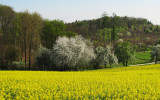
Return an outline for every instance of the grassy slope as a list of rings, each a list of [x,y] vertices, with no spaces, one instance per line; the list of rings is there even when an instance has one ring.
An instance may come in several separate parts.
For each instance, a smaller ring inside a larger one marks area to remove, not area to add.
[[[136,58],[146,60],[150,60],[151,59],[151,55],[150,52],[136,52],[135,55]]]
[[[136,52],[135,55],[136,60],[135,58],[135,64],[139,64],[152,62],[149,60],[151,59],[151,55],[150,52]]]

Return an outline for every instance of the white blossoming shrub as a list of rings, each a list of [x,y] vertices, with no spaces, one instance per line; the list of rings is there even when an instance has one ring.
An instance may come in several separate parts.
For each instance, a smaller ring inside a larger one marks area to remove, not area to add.
[[[157,46],[154,46],[152,51],[151,52],[151,60],[156,62],[154,63],[156,64],[160,57],[160,45],[155,45]]]
[[[114,53],[111,52],[111,48],[108,46],[104,48],[99,46],[99,47],[96,48],[95,53],[96,54],[95,65],[94,64],[95,68],[97,68],[101,65],[105,65],[105,69],[106,67],[106,65],[110,65],[110,68],[112,64],[118,64],[118,60],[116,56],[115,57]]]
[[[63,69],[67,68],[68,67],[73,67],[71,68],[76,67],[74,68],[79,67],[86,65],[89,65],[91,61],[91,60],[95,58],[95,56],[94,52],[93,47],[90,41],[83,38],[84,37],[78,36],[74,36],[76,37],[67,38],[69,37],[59,37],[56,41],[55,45],[53,46],[53,50],[51,59],[53,60],[56,65],[57,66]]]

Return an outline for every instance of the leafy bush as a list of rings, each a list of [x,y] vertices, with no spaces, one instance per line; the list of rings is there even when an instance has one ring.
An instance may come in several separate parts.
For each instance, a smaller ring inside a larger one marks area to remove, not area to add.
[[[5,52],[5,58],[4,58],[6,62],[7,65],[5,66],[9,66],[12,65],[13,60],[14,61],[17,61],[18,59],[18,52],[14,47],[10,46],[10,48],[9,46]]]
[[[50,66],[51,68],[51,60],[50,62],[51,51],[48,49],[41,46],[38,48],[38,53],[36,57],[36,65],[42,70],[49,69]]]
[[[25,67],[25,63],[23,61],[19,61],[17,62],[13,62],[11,66],[12,66],[11,69],[24,69]]]
[[[120,39],[116,42],[121,42],[119,43],[123,42],[123,39]]]
[[[126,36],[131,36],[131,32],[128,31],[126,34]]]
[[[123,33],[118,33],[118,37],[123,37]]]

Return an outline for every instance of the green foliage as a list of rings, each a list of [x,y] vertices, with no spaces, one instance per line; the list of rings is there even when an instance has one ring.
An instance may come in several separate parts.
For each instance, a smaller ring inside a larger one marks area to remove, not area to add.
[[[60,20],[55,20],[51,21],[47,20],[44,20],[43,25],[43,27],[41,35],[42,44],[46,47],[50,49],[53,47],[53,43],[55,43],[56,39],[60,36],[64,36],[71,37],[76,35],[78,34],[70,31],[66,31],[66,28],[64,22]]]
[[[117,41],[118,38],[118,34],[117,36],[118,32],[117,34],[117,29],[114,25],[111,33],[111,42],[114,43],[116,39]]]
[[[69,37],[70,38],[75,36],[79,34],[69,31],[70,32],[66,32],[68,31],[64,32],[64,36]]]
[[[118,35],[117,33],[118,37],[123,37],[123,33],[118,33]]]
[[[132,35],[131,32],[126,32],[126,36],[131,36]]]
[[[8,64],[11,64],[12,61],[16,61],[18,58],[18,54],[17,50],[13,47],[8,47],[7,51],[5,53],[5,59]]]
[[[43,70],[47,69],[50,69],[52,62],[50,61],[51,51],[49,49],[45,48],[40,45],[40,47],[38,49],[38,53],[36,57],[36,64],[38,68],[39,66],[39,69]],[[51,69],[56,69],[55,67],[56,67],[55,65],[54,68],[53,67],[53,65]]]
[[[117,41],[119,36],[121,39],[119,39],[118,43],[121,42],[122,43],[122,38],[125,42],[127,39],[131,41],[138,42],[140,41],[142,49],[146,49],[144,51],[151,48],[148,47],[154,45],[152,44],[148,44],[153,41],[149,34],[158,34],[160,30],[160,26],[156,26],[149,22],[145,19],[139,18],[124,17],[120,17],[115,14],[112,15],[114,16],[109,16],[105,13],[103,14],[101,18],[92,20],[77,21],[73,23],[64,24],[64,22],[60,20],[43,20],[42,19],[40,15],[37,13],[30,13],[27,11],[16,13],[11,7],[3,5],[0,5],[0,23],[1,21],[0,30],[0,60],[1,58],[0,64],[1,66],[5,65],[6,67],[12,64],[12,62],[17,61],[23,61],[24,58],[25,60],[25,64],[27,65],[29,61],[29,67],[31,60],[35,61],[36,60],[32,58],[37,58],[37,65],[43,69],[49,66],[53,66],[54,64],[50,62],[50,52],[48,52],[53,46],[58,37],[63,36],[69,37],[68,39],[75,37],[79,34],[84,36],[88,38],[89,39],[94,40],[93,42],[95,43],[96,47],[100,45],[106,46],[105,45],[111,43],[109,42],[115,43],[116,39]],[[126,34],[126,36],[131,36],[131,32],[135,37],[136,35],[140,38],[139,34],[144,33],[148,33],[148,37],[146,38],[140,39],[136,38],[136,41],[130,37],[126,39],[123,38],[125,38],[124,34]],[[36,55],[32,55],[30,54],[35,54],[40,43],[45,47],[49,49],[48,50],[44,50],[44,51],[37,55],[37,57],[32,57]],[[78,61],[80,61],[84,62],[84,63],[78,65],[80,66],[85,65],[85,60],[85,56],[90,53],[85,52],[82,58]],[[111,59],[114,58],[114,55],[110,55]],[[129,46],[125,48],[128,50]],[[126,52],[128,53],[124,53],[124,55],[130,53]],[[30,58],[27,61],[26,58]],[[43,21],[43,28],[42,25],[42,21]],[[105,63],[108,64],[109,61]],[[159,42],[158,40],[157,45]],[[72,45],[69,46],[72,47]],[[79,50],[81,49],[76,49]],[[48,60],[43,60],[46,59]]]
[[[103,15],[102,19],[103,19],[102,25],[102,29],[105,28],[109,27],[108,26],[109,16],[108,18],[107,14],[103,14],[102,17]]]
[[[41,35],[42,43],[42,44],[48,48],[52,48],[53,47],[53,43],[55,43],[55,41],[59,36],[63,36],[64,35],[65,27],[64,22],[60,20],[55,20],[51,21],[47,20],[44,20],[43,25],[44,23]]]
[[[11,66],[11,69],[15,70],[16,69],[24,69],[25,67],[25,63],[22,61],[17,61],[19,62],[14,61]]]
[[[133,61],[135,54],[134,56],[135,51],[133,46],[131,45],[132,44],[126,41],[125,42],[117,43],[115,47],[115,53],[117,57],[119,62],[123,63],[124,66],[128,66],[128,63],[131,61]]]
[[[160,56],[160,45],[155,45],[157,46],[154,46],[153,50],[151,52],[151,60],[156,62],[154,63],[156,64]]]
[[[154,44],[156,45],[160,44],[160,39]]]
[[[111,39],[111,29],[107,28],[105,28],[100,30],[99,29],[98,33],[96,33],[97,38],[99,38],[99,42],[109,42]]]

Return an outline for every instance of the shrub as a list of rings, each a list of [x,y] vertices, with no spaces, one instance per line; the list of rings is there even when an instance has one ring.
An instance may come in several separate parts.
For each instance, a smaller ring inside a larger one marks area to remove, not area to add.
[[[118,37],[123,37],[123,33],[118,33]]]
[[[131,32],[127,32],[126,35],[127,36],[131,36]]]
[[[14,47],[10,46],[10,48],[9,46],[5,52],[5,56],[4,59],[6,62],[6,66],[8,69],[8,66],[11,66],[13,61],[17,61],[18,59],[18,49],[17,51]]]
[[[154,46],[152,51],[151,52],[151,60],[156,62],[154,63],[156,64],[160,56],[160,45],[155,45],[157,46]]]
[[[95,51],[96,57],[96,58],[94,62],[95,66],[94,64],[95,68],[99,68],[101,64],[102,65],[105,65],[105,67],[105,69],[107,64],[108,65],[109,64],[111,68],[112,63],[113,64],[118,64],[118,60],[116,56],[111,52],[111,48],[108,46],[104,48],[99,46],[100,47],[97,47]]]
[[[13,62],[11,66],[12,66],[11,69],[24,69],[25,67],[25,63],[23,61],[19,61],[17,62]]]
[[[116,42],[121,42],[119,43],[123,42],[123,39],[120,39]]]
[[[36,57],[36,65],[42,70],[49,69],[51,66],[50,55],[51,57],[51,51],[48,49],[41,46],[38,48],[38,53]]]

